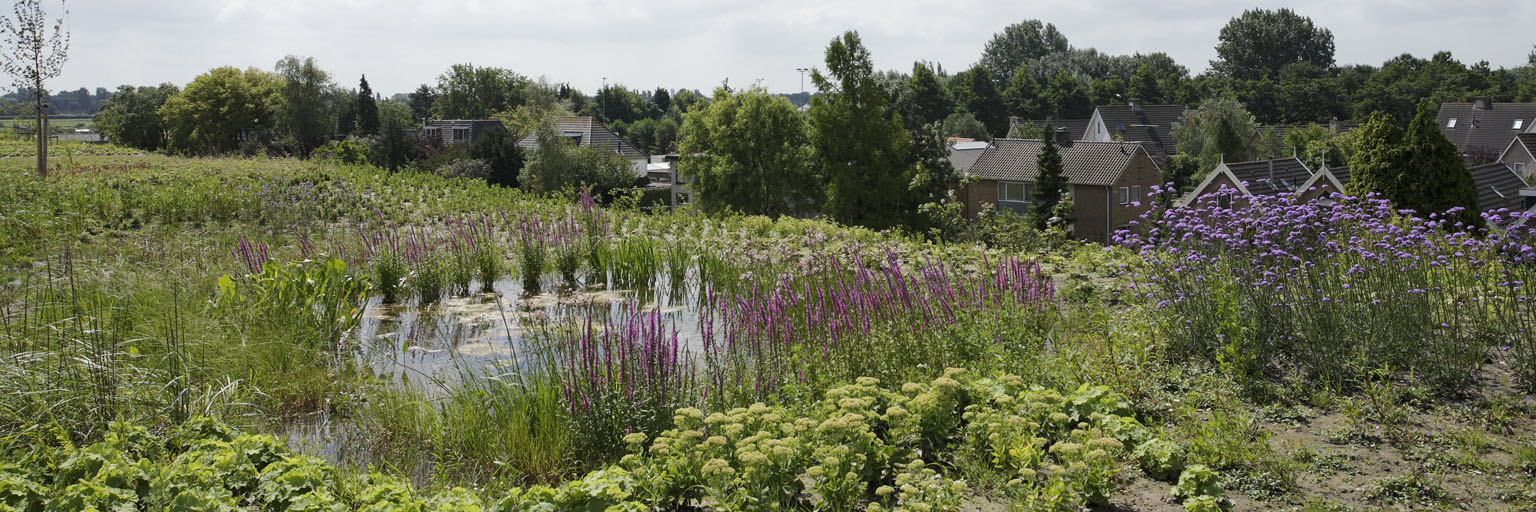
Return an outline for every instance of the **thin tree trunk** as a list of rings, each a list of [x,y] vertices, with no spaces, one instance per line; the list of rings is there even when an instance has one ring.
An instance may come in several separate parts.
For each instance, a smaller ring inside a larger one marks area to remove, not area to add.
[[[37,114],[35,128],[35,135],[37,139],[37,173],[41,176],[46,177],[47,173],[46,160],[46,146],[47,134],[43,131],[46,129],[45,124],[45,119],[46,115],[42,98],[41,88],[37,87],[34,91],[37,105]]]

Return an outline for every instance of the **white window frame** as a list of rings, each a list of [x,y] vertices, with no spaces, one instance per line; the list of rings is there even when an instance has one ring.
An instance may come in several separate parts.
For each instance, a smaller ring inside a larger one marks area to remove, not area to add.
[[[997,191],[997,203],[1010,203],[1033,204],[1033,183],[1027,182],[1021,182],[999,181]],[[1009,186],[1018,186],[1022,193],[1022,198],[1018,199],[1010,199],[1008,192]]]
[[[1526,164],[1521,162],[1513,163],[1513,168],[1516,174],[1521,176],[1523,178],[1525,177],[1524,174],[1526,168]]]
[[[1447,124],[1447,128],[1455,128],[1457,124],[1457,118],[1450,118]]]
[[[1131,190],[1130,187],[1120,187],[1120,199],[1119,204],[1126,205],[1130,203]]]
[[[1142,187],[1138,185],[1132,187],[1131,194],[1131,201],[1132,203],[1141,201],[1144,196],[1142,194]]]
[[[1524,125],[1524,119],[1516,119],[1513,123],[1512,130],[1520,130]]]

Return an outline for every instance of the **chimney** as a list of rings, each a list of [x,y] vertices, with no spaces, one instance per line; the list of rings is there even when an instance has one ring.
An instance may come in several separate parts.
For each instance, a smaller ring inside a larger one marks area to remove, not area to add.
[[[1492,110],[1493,105],[1490,97],[1478,97],[1474,99],[1473,106],[1473,110]]]
[[[1064,126],[1060,128],[1056,128],[1054,136],[1058,146],[1065,148],[1066,147],[1070,147],[1073,143],[1071,135]]]
[[[1139,98],[1131,98],[1128,103],[1133,113],[1139,113],[1143,112],[1141,101]]]

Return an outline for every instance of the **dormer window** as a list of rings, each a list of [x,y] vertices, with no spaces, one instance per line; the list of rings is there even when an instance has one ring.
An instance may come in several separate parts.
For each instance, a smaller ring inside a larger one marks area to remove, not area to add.
[[[1447,124],[1447,128],[1455,128],[1457,123],[1457,118],[1450,118]]]
[[[1513,123],[1512,129],[1517,130],[1521,129],[1524,125],[1524,119],[1516,119]]]

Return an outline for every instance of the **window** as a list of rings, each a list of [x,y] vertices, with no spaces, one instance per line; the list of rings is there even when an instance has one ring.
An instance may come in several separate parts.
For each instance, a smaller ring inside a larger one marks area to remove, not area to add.
[[[1526,167],[1526,163],[1515,163],[1513,168],[1516,174],[1524,178],[1524,172]]]
[[[1032,197],[1033,185],[1029,183],[1017,182],[998,182],[998,208],[1007,209],[1019,213],[1027,212],[1028,207],[1033,201]]]
[[[1129,187],[1122,187],[1119,189],[1120,193],[1120,198],[1119,203],[1123,205],[1130,203],[1131,191]]]
[[[1448,120],[1447,127],[1449,128],[1455,128],[1457,123],[1457,118],[1452,118]]]
[[[1131,192],[1131,197],[1133,202],[1137,201],[1141,201],[1144,197],[1142,194],[1142,186],[1133,186]]]
[[[1231,194],[1221,194],[1218,200],[1219,206],[1224,209],[1229,209],[1232,207],[1232,203]]]
[[[1524,119],[1518,119],[1513,122],[1512,129],[1517,130],[1521,129],[1524,125]]]
[[[460,141],[468,139],[470,131],[468,128],[453,128],[453,139],[456,141]]]

